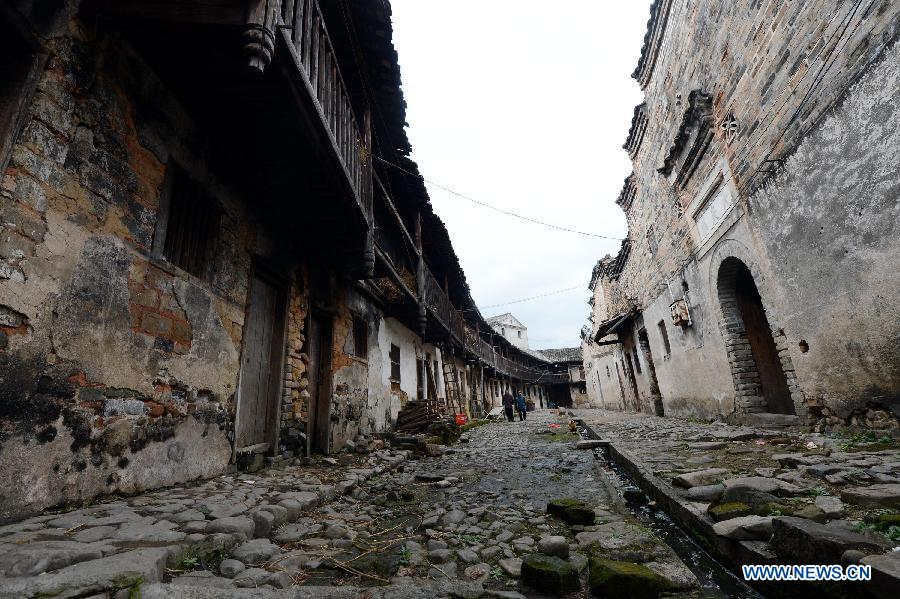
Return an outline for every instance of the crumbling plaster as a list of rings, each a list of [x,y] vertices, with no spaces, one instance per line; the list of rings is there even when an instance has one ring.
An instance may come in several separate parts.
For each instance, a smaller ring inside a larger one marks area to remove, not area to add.
[[[26,490],[6,488],[0,491],[0,520],[108,492],[129,492],[220,473],[228,464],[248,274],[253,253],[283,251],[279,245],[265,240],[229,180],[211,168],[209,143],[142,61],[121,41],[100,45],[73,20],[70,36],[52,42],[53,57],[39,82],[28,123],[15,146],[0,188],[0,305],[13,326],[3,327],[0,355],[0,472],[31,483]],[[159,195],[168,160],[173,158],[206,186],[222,206],[223,216],[207,277],[199,280],[150,255]]]

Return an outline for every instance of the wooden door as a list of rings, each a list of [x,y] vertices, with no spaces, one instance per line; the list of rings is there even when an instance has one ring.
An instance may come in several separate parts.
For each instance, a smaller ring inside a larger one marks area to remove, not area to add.
[[[766,402],[768,411],[773,413],[794,414],[795,410],[771,331],[758,290],[748,269],[742,268],[737,277],[737,301],[760,380],[762,395]]]
[[[313,313],[310,318],[308,358],[309,357],[308,369],[310,398],[308,411],[309,427],[307,433],[310,451],[328,453],[330,448],[331,379],[330,372],[332,345],[332,331],[330,319],[327,315]]]
[[[285,292],[274,281],[255,273],[251,280],[249,306],[244,328],[237,425],[236,446],[239,450],[268,444],[274,448],[276,437],[277,414],[283,367],[284,332],[286,301]]]
[[[630,389],[633,395],[633,410],[636,412],[643,412],[642,404],[635,376],[635,371],[632,363],[631,354],[629,351],[624,351],[625,361],[626,378],[630,384]]]

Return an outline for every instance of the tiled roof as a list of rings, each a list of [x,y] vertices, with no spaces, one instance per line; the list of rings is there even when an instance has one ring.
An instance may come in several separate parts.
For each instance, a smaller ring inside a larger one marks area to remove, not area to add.
[[[547,359],[553,362],[578,362],[582,361],[582,351],[581,347],[573,347],[571,348],[545,349],[537,350]]]

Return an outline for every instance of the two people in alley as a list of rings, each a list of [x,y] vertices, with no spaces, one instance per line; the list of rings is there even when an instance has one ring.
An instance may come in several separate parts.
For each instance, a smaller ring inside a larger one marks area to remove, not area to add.
[[[508,391],[502,396],[502,403],[507,420],[510,422],[514,422],[514,407],[518,412],[520,421],[526,420],[527,416],[527,404],[525,398],[521,392],[517,392],[515,397]]]

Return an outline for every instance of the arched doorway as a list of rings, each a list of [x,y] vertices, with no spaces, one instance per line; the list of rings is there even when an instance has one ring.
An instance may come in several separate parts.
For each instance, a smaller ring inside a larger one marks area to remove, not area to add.
[[[795,414],[794,404],[779,354],[757,285],[749,268],[739,259],[730,256],[721,263],[718,275],[718,293],[724,319],[724,333],[735,386],[737,408],[744,412],[764,412],[784,414]]]

